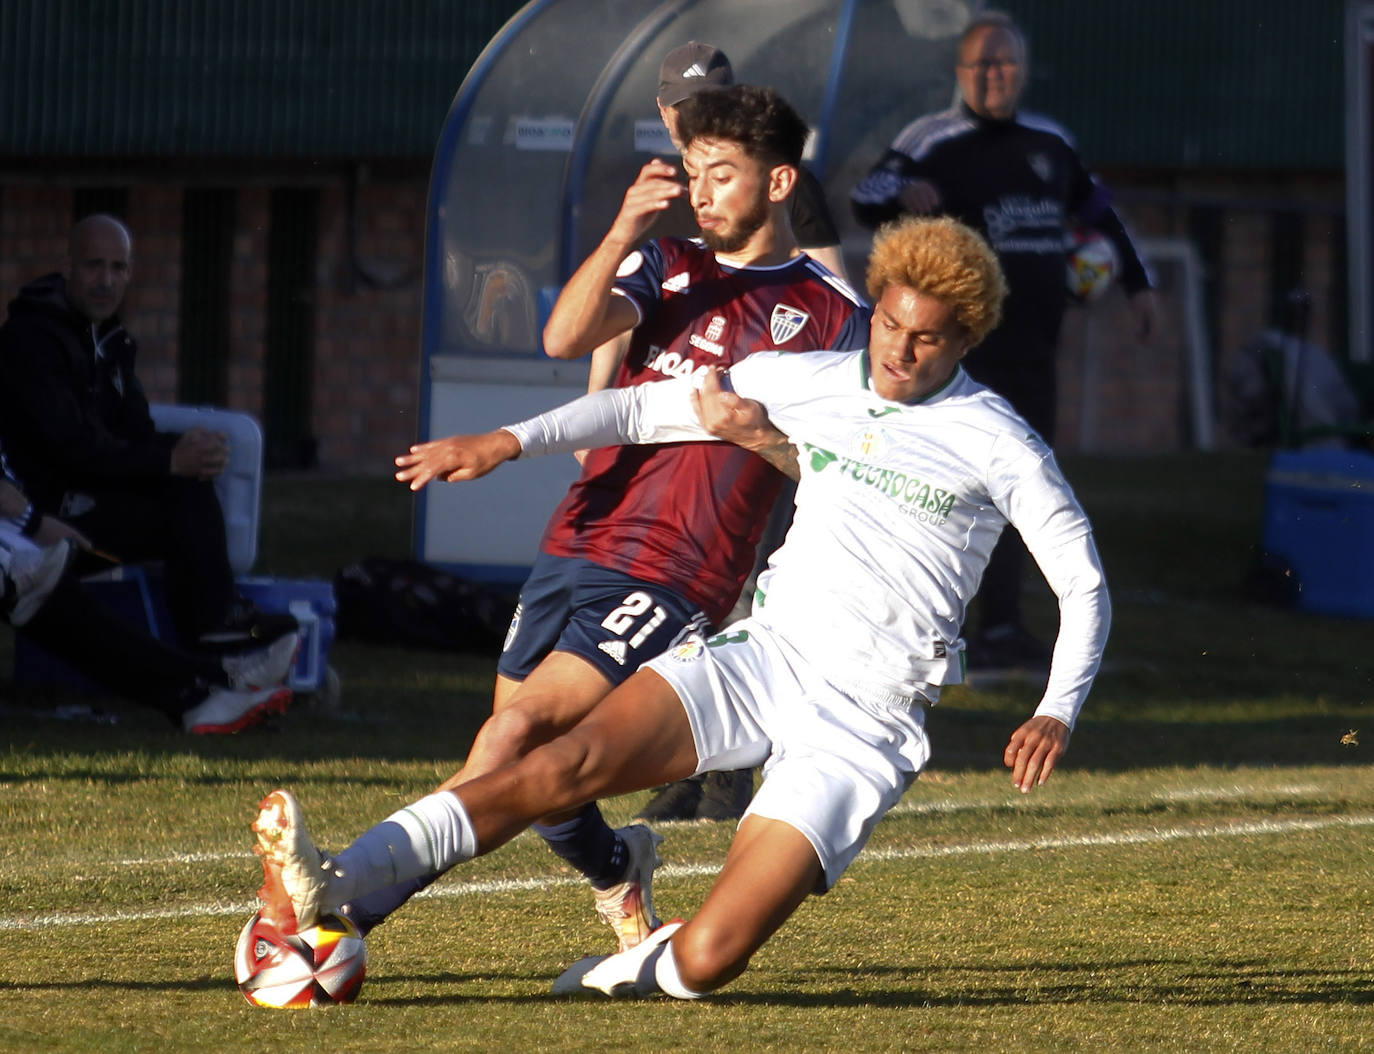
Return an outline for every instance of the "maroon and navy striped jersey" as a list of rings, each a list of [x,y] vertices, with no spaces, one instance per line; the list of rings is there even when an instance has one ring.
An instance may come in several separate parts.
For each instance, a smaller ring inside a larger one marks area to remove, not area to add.
[[[728,443],[680,443],[655,446],[602,448],[589,453],[581,475],[552,516],[541,545],[549,555],[581,558],[675,590],[696,604],[717,624],[727,615],[754,563],[757,544],[783,478],[760,458]],[[699,242],[668,237],[654,240],[626,258],[619,270],[615,290],[635,304],[641,318],[614,384],[622,388],[734,363],[755,352],[863,348],[868,341],[868,311],[856,294],[841,280],[803,254],[775,267],[734,267],[723,264]]]

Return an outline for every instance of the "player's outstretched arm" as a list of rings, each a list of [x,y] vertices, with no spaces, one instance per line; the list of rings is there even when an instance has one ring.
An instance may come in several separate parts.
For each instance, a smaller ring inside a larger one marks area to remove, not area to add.
[[[787,436],[773,425],[762,403],[742,397],[722,384],[723,370],[716,369],[705,372],[700,387],[692,394],[692,402],[702,426],[715,437],[755,453],[793,480],[801,479],[796,450]]]
[[[519,457],[522,445],[512,433],[504,429],[497,429],[490,432],[474,435],[456,435],[411,446],[408,452],[395,458],[397,480],[408,484],[411,490],[417,491],[436,479],[451,482],[476,479],[489,473],[503,462]]]
[[[1029,793],[1034,787],[1044,784],[1049,778],[1059,758],[1066,752],[1071,733],[1069,727],[1055,717],[1038,716],[1030,719],[1014,731],[1004,752],[1004,764],[1013,771],[1013,783],[1023,793]]]

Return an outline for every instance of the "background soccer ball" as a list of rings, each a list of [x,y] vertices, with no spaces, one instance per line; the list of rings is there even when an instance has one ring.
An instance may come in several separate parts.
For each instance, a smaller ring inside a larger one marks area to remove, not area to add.
[[[364,979],[367,956],[363,935],[350,920],[336,915],[324,915],[315,926],[287,936],[255,914],[242,929],[236,948],[235,961],[236,982],[247,1001],[258,1007],[299,1009],[336,1003],[349,1004],[356,998]]]
[[[1066,279],[1069,297],[1078,302],[1089,302],[1100,298],[1111,285],[1118,273],[1119,263],[1115,246],[1105,235],[1091,229],[1080,229],[1070,232],[1066,239],[1067,263]]]

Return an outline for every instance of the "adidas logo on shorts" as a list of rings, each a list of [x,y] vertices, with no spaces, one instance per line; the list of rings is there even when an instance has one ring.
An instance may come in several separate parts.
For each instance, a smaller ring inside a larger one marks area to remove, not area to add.
[[[624,666],[626,662],[627,650],[627,645],[622,641],[604,641],[599,644],[598,648],[609,656],[620,665]]]

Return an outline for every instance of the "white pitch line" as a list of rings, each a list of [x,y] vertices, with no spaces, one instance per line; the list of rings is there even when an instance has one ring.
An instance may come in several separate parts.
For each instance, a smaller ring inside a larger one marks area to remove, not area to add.
[[[1269,786],[1198,787],[1156,791],[1148,795],[1148,800],[1169,802],[1188,801],[1231,801],[1261,798],[1271,800],[1276,797],[1300,797],[1330,793],[1331,789],[1315,783]],[[994,808],[1041,807],[1047,811],[1056,808],[1101,804],[1101,795],[1095,795],[1090,798],[1027,798],[1018,794],[1001,800],[923,801],[904,799],[888,814],[945,814]]]
[[[981,853],[988,854],[1087,847],[1156,844],[1187,839],[1283,834],[1301,831],[1315,831],[1335,827],[1359,827],[1374,826],[1374,815],[1248,822],[1234,824],[1156,828],[1135,832],[1123,832],[1009,841],[971,843],[915,849],[866,850],[859,859],[876,860],[897,860],[921,858],[937,858]]]
[[[887,849],[865,849],[855,864],[942,858],[973,854],[993,855],[1028,851],[1157,844],[1188,839],[1279,835],[1341,827],[1353,828],[1374,826],[1374,814],[1198,826],[1182,826],[1110,833]],[[258,908],[256,900],[225,904],[190,906],[184,908],[93,914],[71,913],[0,918],[0,932],[24,932],[63,927],[234,915],[246,917]],[[491,880],[432,887],[417,895],[426,898],[466,897],[582,885],[581,878],[547,876],[525,879]],[[696,877],[718,873],[720,864],[666,865],[657,872],[659,878]]]
[[[1299,797],[1328,793],[1330,789],[1314,783],[1270,786],[1199,787],[1160,791],[1150,794],[1149,799],[1159,801],[1229,801],[1281,797]],[[1079,799],[1057,798],[1052,801],[1025,798],[1019,795],[1000,800],[902,801],[888,814],[945,814],[1008,807],[1019,808],[1029,800],[1032,806],[1043,805],[1046,810],[1100,803],[1100,796]],[[214,852],[176,853],[160,857],[126,858],[92,862],[81,866],[88,868],[109,867],[143,867],[252,859],[255,855],[248,849]],[[7,869],[1,864],[0,874]],[[686,823],[695,826],[695,820]]]

